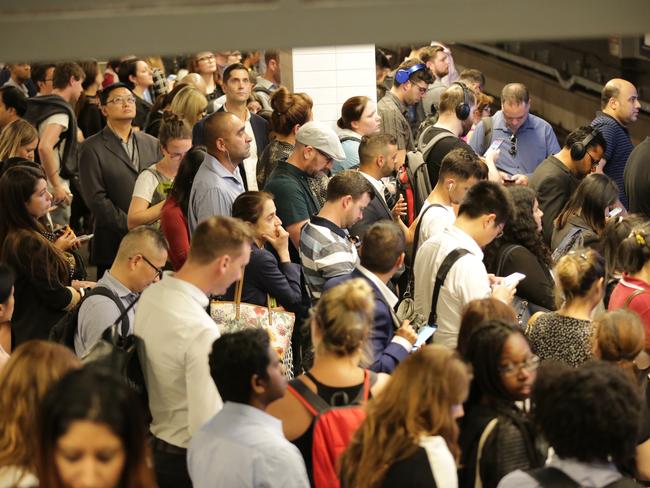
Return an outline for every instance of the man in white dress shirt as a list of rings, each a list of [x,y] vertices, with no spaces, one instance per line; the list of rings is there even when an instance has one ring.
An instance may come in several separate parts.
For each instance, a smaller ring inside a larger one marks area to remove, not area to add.
[[[508,304],[512,301],[515,291],[515,286],[505,287],[495,276],[489,276],[483,263],[483,248],[501,234],[506,223],[514,215],[514,206],[509,192],[500,184],[487,181],[481,181],[470,188],[460,206],[457,218],[453,224],[428,240],[420,247],[414,263],[415,285],[415,311],[428,318],[432,307],[436,307],[438,328],[433,341],[455,349],[457,343],[462,311],[471,300],[492,296]],[[459,258],[451,268],[440,290],[437,304],[432,304],[432,295],[437,275],[444,259],[454,250],[460,248],[469,252]]]
[[[243,222],[229,217],[215,216],[207,219],[198,226],[193,236],[187,261],[178,272],[165,274],[161,281],[149,287],[142,295],[136,312],[134,333],[142,339],[143,347],[138,351],[149,396],[149,404],[152,416],[151,431],[156,475],[160,488],[179,488],[192,486],[187,470],[186,453],[190,438],[201,425],[221,409],[222,401],[210,375],[208,356],[212,344],[219,336],[219,330],[207,311],[210,295],[223,294],[232,283],[241,278],[244,268],[249,261],[252,232]]]

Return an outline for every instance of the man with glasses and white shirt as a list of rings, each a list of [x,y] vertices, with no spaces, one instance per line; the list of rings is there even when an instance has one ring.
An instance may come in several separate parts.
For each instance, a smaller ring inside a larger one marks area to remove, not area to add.
[[[131,230],[121,241],[116,258],[112,265],[97,282],[97,287],[103,287],[112,292],[115,298],[120,300],[124,309],[128,309],[131,304],[138,299],[140,293],[148,286],[161,278],[162,270],[167,260],[168,244],[160,232],[150,227],[140,226]],[[83,358],[100,339],[107,328],[114,324],[121,314],[121,310],[113,299],[106,296],[93,294],[85,299],[80,306],[74,342],[76,355]],[[129,329],[132,333],[136,304],[126,314],[129,324]]]
[[[136,179],[141,171],[162,159],[159,141],[146,133],[132,130],[132,122],[136,114],[134,93],[123,83],[116,83],[105,88],[100,95],[101,109],[107,120],[106,128],[83,142],[81,146],[79,167],[82,193],[95,219],[91,253],[92,261],[97,267],[97,275],[101,276],[113,263],[121,240],[128,232],[127,217]]]
[[[395,136],[397,140],[398,152],[398,161],[400,166],[404,163],[407,151],[411,151],[415,149],[414,137],[409,123],[405,115],[409,107],[418,104],[423,98],[427,91],[428,87],[434,80],[432,73],[421,60],[415,58],[403,62],[397,69],[391,90],[378,102],[377,109],[378,113],[381,117],[381,132]]]
[[[517,184],[527,184],[529,177],[540,163],[549,156],[558,152],[560,148],[557,138],[550,124],[541,118],[529,113],[531,104],[529,93],[525,85],[518,83],[509,83],[503,89],[501,95],[501,110],[497,111],[492,117],[483,119],[476,127],[469,144],[480,155],[484,155],[490,147],[493,142],[498,141],[499,154],[495,162],[505,181]]]
[[[501,234],[506,223],[514,214],[514,205],[509,192],[500,184],[488,181],[480,181],[469,189],[459,208],[458,216],[454,223],[429,239],[421,246],[416,256],[414,265],[415,285],[415,311],[425,317],[430,317],[431,308],[435,306],[437,330],[434,337],[434,342],[453,348],[457,346],[462,311],[471,300],[491,296],[510,304],[515,293],[515,285],[507,286],[500,284],[500,279],[489,276],[483,263],[483,254],[482,249]],[[438,273],[445,259],[456,249],[465,252],[452,265],[440,289],[437,303],[432,303],[433,292]]]

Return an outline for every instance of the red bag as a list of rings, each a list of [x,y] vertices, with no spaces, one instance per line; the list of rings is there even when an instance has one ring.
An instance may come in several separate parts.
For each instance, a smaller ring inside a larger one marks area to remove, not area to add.
[[[370,389],[376,380],[376,373],[366,370],[364,376],[364,386],[357,396],[351,403],[341,406],[333,406],[328,404],[301,381],[297,379],[290,382],[288,389],[307,409],[315,418],[312,449],[313,477],[315,488],[340,488],[340,482],[338,476],[340,470],[339,459],[349,444],[354,434],[366,417],[364,406],[369,396]]]

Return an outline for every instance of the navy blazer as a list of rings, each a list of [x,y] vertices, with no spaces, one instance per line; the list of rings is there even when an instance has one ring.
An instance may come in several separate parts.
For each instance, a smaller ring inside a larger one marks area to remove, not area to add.
[[[393,218],[391,210],[386,203],[383,196],[372,186],[374,194],[374,198],[370,202],[363,212],[363,218],[355,224],[349,229],[351,235],[356,236],[362,239],[363,235],[368,228],[369,227],[378,221],[387,220],[393,221]]]
[[[252,113],[250,115],[250,121],[256,143],[258,162],[263,151],[269,143],[268,132],[269,134],[269,127],[267,122],[264,118]],[[192,131],[192,142],[194,146],[199,145],[205,145],[204,122],[211,115],[208,115],[195,124]],[[247,181],[243,164],[240,164],[239,167],[246,190],[248,190]],[[225,111],[225,107],[223,106],[216,112],[221,112]],[[257,175],[253,175],[253,179],[255,179]]]
[[[381,372],[390,373],[396,368],[398,364],[408,356],[409,351],[399,344],[392,341],[394,334],[394,326],[401,324],[396,324],[393,318],[394,315],[378,287],[361,273],[358,269],[354,269],[351,273],[329,279],[324,286],[324,291],[351,279],[358,278],[364,279],[371,286],[375,300],[375,305],[373,329],[370,338],[373,356],[373,362],[369,369],[376,372]]]
[[[276,299],[279,304],[287,310],[295,313],[300,307],[302,300],[300,265],[293,263],[279,263],[274,255],[269,251],[252,244],[249,264],[245,267],[244,278],[244,288],[242,292],[242,302],[265,306],[267,302],[267,294]],[[228,290],[225,295],[226,300],[234,300],[235,283]]]

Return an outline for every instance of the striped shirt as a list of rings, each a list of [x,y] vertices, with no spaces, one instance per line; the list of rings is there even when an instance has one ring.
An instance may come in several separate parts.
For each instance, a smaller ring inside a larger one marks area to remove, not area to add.
[[[319,216],[315,216],[302,228],[300,243],[300,256],[306,280],[314,299],[320,298],[325,280],[352,272],[358,261],[358,256],[355,244],[350,239],[349,233],[332,222]]]
[[[629,204],[624,185],[624,170],[629,157],[634,147],[631,141],[627,128],[620,124],[616,119],[609,115],[602,112],[597,112],[596,118],[592,121],[591,125],[599,129],[603,136],[606,142],[606,149],[603,157],[606,161],[603,171],[606,175],[613,179],[617,185],[619,190],[619,198],[622,204],[627,208]]]

